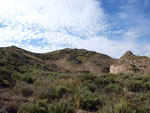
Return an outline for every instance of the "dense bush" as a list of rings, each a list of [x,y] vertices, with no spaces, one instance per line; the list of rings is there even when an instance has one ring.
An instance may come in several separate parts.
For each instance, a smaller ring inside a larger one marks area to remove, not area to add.
[[[120,93],[122,89],[118,84],[109,84],[105,86],[104,89],[106,92],[107,93]]]
[[[127,86],[129,89],[130,90],[136,92],[144,92],[150,90],[150,76],[148,75],[138,75],[136,76],[132,76],[132,79],[130,76],[131,79]]]
[[[30,84],[34,83],[34,81],[32,77],[28,75],[24,75],[22,78],[22,80]]]
[[[18,73],[10,71],[9,69],[3,68],[0,67],[0,80],[2,84],[2,85],[7,86],[14,85],[17,80],[21,79],[21,75]]]
[[[79,88],[74,95],[74,103],[77,108],[81,108],[82,109],[94,111],[97,110],[100,105],[102,105],[102,104],[99,100],[98,96],[94,95],[91,91],[85,88]]]
[[[35,86],[35,96],[40,99],[44,99],[53,100],[57,98],[60,98],[65,94],[70,92],[70,89],[66,86],[62,84],[58,83],[55,82],[57,81],[50,80],[46,79],[48,80],[42,80],[36,81]]]

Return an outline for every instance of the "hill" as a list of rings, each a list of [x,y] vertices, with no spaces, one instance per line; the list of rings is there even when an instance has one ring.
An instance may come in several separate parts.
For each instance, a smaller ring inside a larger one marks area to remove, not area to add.
[[[1,86],[5,87],[3,86],[13,85],[18,78],[26,77],[25,75],[29,73],[47,72],[64,73],[72,73],[76,74],[83,73],[109,73],[109,68],[116,60],[106,55],[98,53],[92,51],[88,51],[83,49],[65,49],[51,52],[42,54],[30,52],[20,48],[13,46],[10,47],[0,48],[0,81]]]
[[[22,73],[26,72],[28,69],[28,71],[33,68],[37,68],[37,69],[55,72],[72,73],[108,73],[110,65],[112,65],[115,61],[116,60],[106,55],[98,53],[92,51],[88,51],[83,49],[65,49],[52,52],[43,54],[39,54],[30,52],[14,46],[11,47],[4,48],[0,48],[0,59],[1,57],[0,63],[0,67],[5,67],[12,70],[12,71],[16,71]]]
[[[92,51],[88,51],[84,49],[70,49],[68,48],[51,52],[47,53],[42,53],[44,54],[30,52],[14,46],[10,46],[12,47],[0,48],[0,68],[9,70],[17,73],[21,73],[21,74],[35,70],[38,70],[61,73],[93,73],[97,74],[102,73],[115,73],[113,74],[122,73],[150,73],[150,58],[143,56],[138,56],[134,55],[131,51],[127,51],[120,59],[114,59],[104,54],[99,53]]]
[[[54,66],[54,68],[58,70],[54,70],[58,72],[69,73],[107,73],[109,72],[109,68],[116,60],[106,55],[98,53],[92,51],[88,51],[83,49],[71,49],[67,48],[62,50],[51,52],[52,53],[41,54],[41,58],[45,63],[47,65]]]

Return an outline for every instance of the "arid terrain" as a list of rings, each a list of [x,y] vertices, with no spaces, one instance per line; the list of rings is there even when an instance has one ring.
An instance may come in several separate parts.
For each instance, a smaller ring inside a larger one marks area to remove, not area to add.
[[[33,53],[17,47],[12,46],[8,47],[0,48],[0,113],[150,113],[150,58],[143,56],[138,56],[134,55],[131,51],[127,51],[121,58],[117,59],[112,58],[107,55],[95,52],[82,49],[71,49],[67,48],[62,50],[41,54],[42,53]]]

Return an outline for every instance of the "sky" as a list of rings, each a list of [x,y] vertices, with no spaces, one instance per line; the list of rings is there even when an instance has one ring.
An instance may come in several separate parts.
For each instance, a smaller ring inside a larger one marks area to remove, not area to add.
[[[0,47],[5,47],[14,45],[33,52],[43,53],[61,49],[66,48],[72,48],[85,49],[95,51],[101,53],[106,54],[114,58],[118,58],[123,55],[126,51],[131,50],[134,54],[139,55],[146,56],[150,56],[150,0],[0,0]]]

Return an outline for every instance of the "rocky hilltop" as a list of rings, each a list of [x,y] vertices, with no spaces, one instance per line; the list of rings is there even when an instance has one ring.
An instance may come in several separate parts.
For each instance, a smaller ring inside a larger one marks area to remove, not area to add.
[[[13,46],[10,47],[0,48],[0,70],[4,70],[6,69],[12,71],[12,72],[23,73],[29,72],[33,70],[45,71],[61,73],[96,73],[94,74],[103,73],[109,73],[109,72],[114,74],[123,73],[150,73],[150,58],[143,56],[138,56],[134,55],[131,51],[127,51],[120,59],[116,59],[112,58],[107,55],[99,53],[93,51],[89,51],[84,49],[70,49],[68,48],[51,52],[47,53],[42,53],[44,54],[30,52],[20,48]]]
[[[110,66],[110,73],[116,74],[121,73],[150,73],[150,58],[149,58],[145,56],[138,56],[134,55],[131,51],[127,51],[116,63]]]

